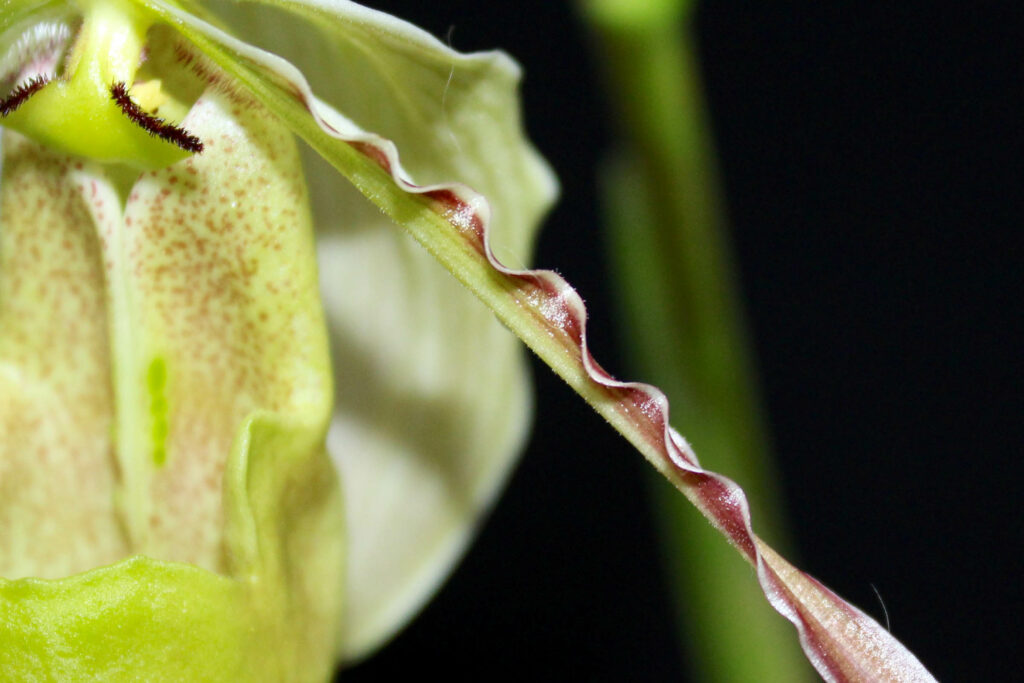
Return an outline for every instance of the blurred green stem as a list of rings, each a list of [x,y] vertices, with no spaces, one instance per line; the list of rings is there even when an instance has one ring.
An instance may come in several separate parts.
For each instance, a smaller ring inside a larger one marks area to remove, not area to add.
[[[663,388],[671,400],[673,423],[694,447],[704,466],[732,477],[748,492],[756,530],[773,545],[786,547],[781,512],[768,458],[768,439],[760,411],[720,202],[717,175],[690,26],[695,3],[682,0],[582,0],[583,14],[592,28],[621,130],[618,147],[604,177],[605,219],[626,347],[637,374]],[[720,682],[773,681],[792,683],[817,679],[801,653],[793,630],[764,600],[751,569],[670,485],[652,477],[657,513],[663,535],[678,616],[699,680]]]

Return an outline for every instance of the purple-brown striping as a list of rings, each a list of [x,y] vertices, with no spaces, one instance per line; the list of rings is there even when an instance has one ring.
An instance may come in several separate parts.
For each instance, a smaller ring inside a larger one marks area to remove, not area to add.
[[[111,97],[125,115],[136,124],[151,134],[175,145],[188,152],[199,153],[203,151],[203,143],[198,137],[191,134],[187,131],[145,111],[129,96],[125,82],[119,82],[111,86]]]
[[[0,100],[0,117],[5,117],[12,113],[28,100],[31,96],[40,90],[49,82],[48,78],[41,76],[37,76],[22,84],[15,87],[10,94]]]

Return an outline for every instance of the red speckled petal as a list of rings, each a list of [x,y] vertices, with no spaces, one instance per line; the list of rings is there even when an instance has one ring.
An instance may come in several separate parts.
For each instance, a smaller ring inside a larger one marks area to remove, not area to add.
[[[340,183],[336,172],[316,156],[307,175],[313,200],[324,306],[330,333],[335,382],[335,410],[327,445],[340,472],[345,494],[348,560],[345,626],[340,642],[347,660],[365,656],[410,619],[451,571],[499,492],[527,437],[530,417],[530,387],[523,349],[484,306],[350,184]],[[304,20],[252,4],[231,4],[225,16],[251,40],[300,58],[321,77],[319,84],[353,119],[366,120],[398,141],[410,174],[423,181],[459,178],[487,194],[503,256],[515,263],[525,263],[541,215],[552,202],[557,187],[549,170],[524,137],[517,117],[519,69],[504,54],[460,55],[439,45],[432,37],[390,17],[361,8],[345,26],[318,22],[324,32],[312,31]],[[397,30],[382,32],[378,21],[383,17]]]
[[[113,393],[111,385],[103,268],[96,228],[87,205],[98,189],[98,180],[88,165],[46,150],[15,133],[3,131],[3,173],[0,200],[0,442],[0,577],[59,577],[120,559],[129,547],[118,520],[113,497],[117,484],[112,453]]]

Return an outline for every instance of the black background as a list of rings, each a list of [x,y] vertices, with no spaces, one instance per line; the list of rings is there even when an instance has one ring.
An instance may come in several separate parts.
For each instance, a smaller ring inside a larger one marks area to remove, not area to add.
[[[895,632],[942,681],[995,681],[1019,677],[1020,590],[1021,320],[1021,108],[1010,103],[1022,87],[1019,8],[960,3],[703,3],[697,27],[740,273],[801,567],[884,622],[873,584],[884,599]],[[525,680],[686,680],[685,653],[673,635],[640,458],[544,368],[538,365],[536,434],[509,488],[464,562],[420,618],[377,656],[343,675],[350,681],[433,675],[519,677]],[[542,235],[535,264],[560,270],[588,301],[595,356],[621,375],[597,210],[596,176],[613,127],[603,103],[586,36],[568,1],[378,0],[370,4],[418,23],[462,50],[502,47],[524,64],[526,127],[562,179],[563,197]]]

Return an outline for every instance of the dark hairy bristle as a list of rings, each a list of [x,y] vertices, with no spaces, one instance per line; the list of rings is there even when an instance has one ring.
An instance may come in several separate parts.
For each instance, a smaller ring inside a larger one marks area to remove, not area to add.
[[[10,94],[0,100],[0,118],[8,116],[18,108],[34,94],[44,87],[49,82],[48,78],[41,76],[37,76],[15,87]]]
[[[203,144],[201,140],[184,129],[169,123],[145,111],[131,99],[124,81],[112,85],[110,90],[112,99],[129,119],[152,135],[160,138],[175,145],[188,152],[199,153],[203,151]]]

